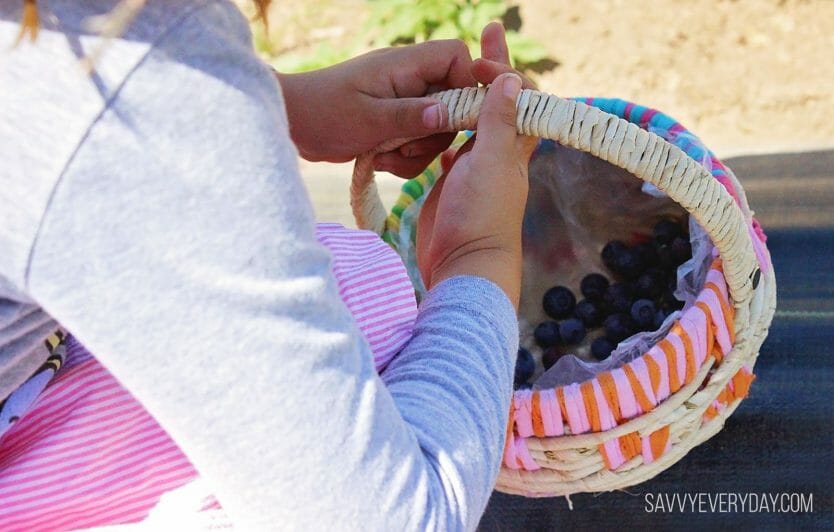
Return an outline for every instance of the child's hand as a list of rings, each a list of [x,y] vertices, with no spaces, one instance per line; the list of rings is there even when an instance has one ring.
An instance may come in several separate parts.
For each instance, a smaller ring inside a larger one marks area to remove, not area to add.
[[[522,79],[522,88],[532,88],[534,83],[511,68],[503,26],[497,22],[485,26],[481,39],[482,58],[473,63],[473,75],[481,83],[492,84],[480,115],[477,134],[455,153],[450,150],[443,153],[441,160],[442,175],[423,205],[418,223],[417,246],[418,265],[424,282],[428,288],[453,275],[468,274],[486,277],[500,286],[517,307],[519,301],[521,270],[521,226],[527,194],[527,166],[537,139],[517,135],[515,120],[515,100],[518,90],[507,87],[508,74],[515,74]],[[512,96],[505,95],[504,91],[514,92]]]
[[[375,160],[376,169],[388,171],[404,177],[414,177],[451,143],[455,134],[447,132],[448,119],[445,105],[425,95],[441,90],[477,85],[472,73],[472,60],[465,44],[458,40],[439,40],[403,47],[378,50],[325,69],[301,74],[279,75],[288,113],[292,138],[304,158],[315,161],[345,162],[391,139],[421,137],[402,146],[397,150],[377,156]]]
[[[489,89],[478,120],[478,133],[471,150],[458,154],[450,171],[437,182],[422,207],[417,228],[417,259],[424,283],[430,288],[448,278],[458,275],[475,275],[489,279],[501,287],[516,307],[519,301],[521,270],[521,226],[528,190],[527,163],[536,143],[516,133],[515,104],[522,82],[516,74],[502,74],[495,79]]]

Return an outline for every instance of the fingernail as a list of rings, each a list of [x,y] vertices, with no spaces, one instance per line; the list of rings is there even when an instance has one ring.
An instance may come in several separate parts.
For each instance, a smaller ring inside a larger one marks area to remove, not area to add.
[[[441,110],[439,104],[436,104],[424,109],[422,113],[422,120],[424,127],[432,129],[439,129],[441,126]]]
[[[502,86],[503,93],[505,96],[515,98],[518,94],[521,89],[522,84],[522,80],[518,75],[514,74],[509,74],[504,78]]]

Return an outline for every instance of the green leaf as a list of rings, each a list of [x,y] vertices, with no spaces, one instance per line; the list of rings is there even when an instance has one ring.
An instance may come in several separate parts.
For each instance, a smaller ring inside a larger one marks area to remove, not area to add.
[[[282,54],[270,62],[274,68],[280,72],[292,73],[309,71],[326,67],[344,61],[350,57],[350,51],[346,49],[338,49],[329,43],[321,43],[312,54],[301,54],[297,52],[293,52]]]
[[[506,34],[509,51],[514,64],[519,65],[528,65],[546,59],[549,55],[546,48],[539,42],[533,39],[521,35],[515,31],[511,31]]]
[[[457,19],[460,27],[465,30],[469,30],[474,27],[474,22],[476,14],[476,7],[471,5],[465,5],[459,8]]]
[[[479,34],[482,28],[491,21],[500,18],[508,9],[504,2],[485,2],[481,1],[474,8],[474,14],[471,29]]]
[[[446,39],[461,38],[460,31],[453,21],[446,21],[433,30],[430,36],[433,39]]]

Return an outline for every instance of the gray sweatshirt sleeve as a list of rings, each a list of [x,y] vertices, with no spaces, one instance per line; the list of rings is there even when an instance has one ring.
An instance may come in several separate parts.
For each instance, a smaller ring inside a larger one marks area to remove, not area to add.
[[[239,530],[361,529],[366,530],[475,529],[497,475],[506,424],[517,338],[514,308],[494,284],[475,277],[455,277],[434,288],[422,303],[413,338],[381,379],[375,373],[371,352],[337,293],[326,250],[314,240],[312,210],[300,179],[278,83],[252,52],[245,21],[231,4],[215,3],[195,13],[160,40],[114,94],[73,155],[54,190],[30,258],[27,280],[29,293],[101,360],[162,424],[212,486]]]

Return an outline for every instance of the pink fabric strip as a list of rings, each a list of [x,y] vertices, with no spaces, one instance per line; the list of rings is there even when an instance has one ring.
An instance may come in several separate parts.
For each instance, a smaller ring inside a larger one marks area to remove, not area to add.
[[[696,371],[700,368],[706,358],[707,354],[706,344],[707,340],[707,327],[708,325],[707,318],[702,309],[694,305],[681,316],[680,324],[689,335],[693,345],[696,365]]]
[[[653,391],[649,374],[648,369],[642,357],[639,357],[630,362],[630,364],[649,401],[653,405],[657,405],[658,402]]]
[[[650,121],[658,112],[657,110],[648,108],[644,111],[639,120],[641,127],[645,129],[647,125],[648,125]]]
[[[660,382],[655,396],[659,403],[670,396],[669,374],[667,360],[664,352],[656,345],[649,349],[647,354],[655,361],[659,368],[660,378]]]
[[[521,469],[521,467],[518,463],[515,442],[515,434],[509,434],[508,433],[504,451],[504,457],[503,461],[505,466],[510,469],[515,470]]]
[[[646,464],[653,462],[655,458],[652,453],[650,440],[649,436],[641,436],[641,447],[643,462]]]
[[[612,376],[616,386],[621,414],[626,419],[630,419],[642,412],[638,405],[629,381],[621,367],[611,371]]]
[[[548,389],[542,397],[542,402],[547,402],[550,415],[549,424],[552,428],[551,432],[548,433],[548,436],[559,436],[564,435],[564,425],[565,421],[562,417],[561,409],[559,405],[555,389]]]
[[[516,431],[521,437],[528,437],[533,435],[532,418],[531,414],[532,402],[532,394],[531,390],[519,390],[514,393],[515,421]]]
[[[722,297],[725,302],[729,302],[728,292],[725,279],[721,271],[715,269],[711,269],[708,273],[706,278],[705,283],[712,282],[718,287]]]
[[[514,442],[516,451],[516,456],[521,460],[523,469],[530,471],[541,469],[537,462],[534,460],[530,454],[526,444],[525,438],[518,436],[514,438]]]
[[[600,427],[604,432],[618,425],[617,424],[615,418],[605,397],[598,379],[594,378],[592,381],[592,385],[596,401],[600,419]]]
[[[575,383],[564,387],[566,410],[568,417],[568,423],[573,434],[581,434],[589,431],[591,427],[588,419],[580,389],[579,384]]]
[[[748,231],[760,268],[763,273],[769,272],[771,264],[770,262],[769,253],[757,234],[752,225],[748,225]]]
[[[612,470],[616,469],[626,461],[619,444],[619,438],[614,438],[607,441],[603,444]]]
[[[697,300],[706,304],[710,309],[714,332],[716,341],[718,344],[722,354],[726,355],[732,347],[727,326],[721,306],[718,299],[719,296],[711,290],[703,290]]]
[[[660,457],[653,456],[651,446],[650,435],[641,437],[641,445],[643,461],[647,464],[652,462]],[[669,451],[671,447],[671,439],[668,437],[663,451],[661,455]]]

